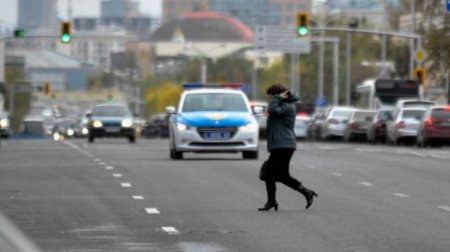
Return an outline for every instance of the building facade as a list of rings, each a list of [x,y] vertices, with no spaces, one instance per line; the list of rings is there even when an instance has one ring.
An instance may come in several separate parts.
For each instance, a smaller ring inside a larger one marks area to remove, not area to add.
[[[259,25],[294,25],[297,12],[304,10],[311,10],[312,0],[225,0],[207,0],[202,1],[196,0],[165,0],[163,3],[163,20],[166,21],[178,17],[184,13],[200,10],[206,10],[221,12],[237,18],[249,26],[253,28]]]
[[[18,0],[18,27],[27,31],[31,31],[36,29],[43,28],[54,29],[58,27],[57,6],[57,0]]]
[[[106,18],[118,18],[131,17],[135,17],[139,15],[139,3],[134,1],[128,0],[103,0],[101,3],[101,16],[103,19]]]

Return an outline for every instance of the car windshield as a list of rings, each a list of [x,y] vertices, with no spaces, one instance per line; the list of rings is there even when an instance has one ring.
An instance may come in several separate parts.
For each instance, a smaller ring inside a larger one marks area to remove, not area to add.
[[[417,119],[422,117],[425,112],[425,110],[405,110],[404,112],[403,110],[402,117],[404,119]]]
[[[448,109],[434,109],[432,112],[432,117],[435,118],[446,119],[450,119],[450,110]]]
[[[390,118],[392,114],[392,112],[390,111],[380,111],[378,116],[380,120],[386,120]]]
[[[203,93],[199,94],[187,94],[182,107],[182,112],[210,111],[218,111],[241,112],[248,112],[247,106],[243,96],[239,94],[221,93]]]
[[[131,114],[128,108],[121,106],[97,106],[99,107],[95,107],[92,114],[94,116],[101,116],[120,117],[129,117],[132,115]]]
[[[350,115],[351,117],[353,111],[351,110],[334,110],[332,113],[331,117],[334,118],[350,118]]]
[[[356,111],[353,116],[353,120],[358,121],[372,120],[373,118],[375,113],[374,112],[360,111]]]

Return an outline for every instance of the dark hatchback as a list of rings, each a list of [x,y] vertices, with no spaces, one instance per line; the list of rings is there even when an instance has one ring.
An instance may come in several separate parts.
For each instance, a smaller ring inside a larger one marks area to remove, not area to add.
[[[383,143],[387,142],[386,141],[386,137],[387,131],[386,124],[387,120],[391,119],[392,117],[392,110],[378,110],[373,120],[369,125],[367,129],[367,141],[371,143],[375,143],[379,141]]]
[[[136,132],[133,117],[131,112],[127,106],[119,104],[100,104],[95,106],[90,114],[88,115],[89,119],[88,127],[89,127],[88,141],[92,143],[95,138],[102,137],[123,137],[128,138],[129,142],[134,143],[136,138]]]

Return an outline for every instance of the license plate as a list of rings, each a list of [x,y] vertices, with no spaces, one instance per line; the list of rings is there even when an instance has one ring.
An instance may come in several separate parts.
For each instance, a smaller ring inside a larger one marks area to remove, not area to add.
[[[205,139],[212,140],[221,140],[230,139],[231,136],[229,132],[205,132],[204,135]]]
[[[120,131],[120,128],[105,128],[105,131],[108,133],[116,133]]]

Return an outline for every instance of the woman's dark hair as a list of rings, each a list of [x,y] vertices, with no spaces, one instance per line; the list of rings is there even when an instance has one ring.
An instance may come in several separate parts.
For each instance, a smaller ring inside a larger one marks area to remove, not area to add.
[[[286,88],[281,84],[274,84],[268,88],[266,92],[269,95],[277,95],[286,91],[288,89]]]

